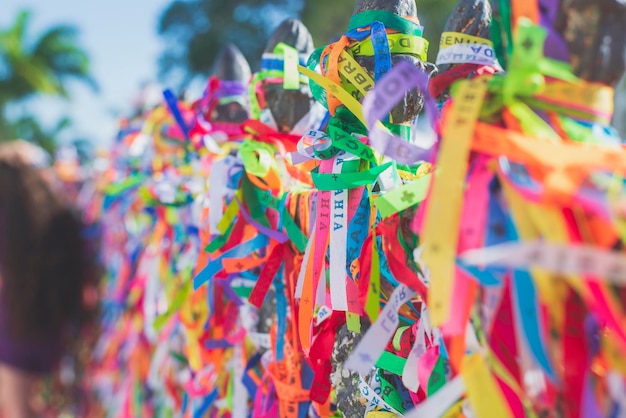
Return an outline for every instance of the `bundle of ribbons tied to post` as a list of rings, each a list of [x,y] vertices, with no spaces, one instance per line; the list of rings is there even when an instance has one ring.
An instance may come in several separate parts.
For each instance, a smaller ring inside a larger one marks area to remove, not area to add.
[[[619,1],[460,0],[446,24],[435,63],[428,63],[428,46],[414,0],[358,0],[347,31],[337,41],[316,49],[308,30],[297,19],[283,21],[268,41],[258,73],[252,74],[244,56],[232,44],[221,52],[202,98],[188,103],[166,89],[161,103],[124,126],[110,154],[109,167],[99,185],[107,273],[101,335],[93,368],[94,383],[111,416],[252,417],[612,417],[626,414],[626,257],[622,246],[626,235],[626,152],[616,128],[624,115],[613,114],[614,88],[623,74],[626,29],[615,23],[626,17],[626,7]],[[593,16],[593,24],[580,25],[582,16]]]

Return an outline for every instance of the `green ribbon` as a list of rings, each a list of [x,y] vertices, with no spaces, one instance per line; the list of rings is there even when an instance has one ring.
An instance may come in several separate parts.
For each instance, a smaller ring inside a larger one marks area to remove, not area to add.
[[[212,240],[205,248],[204,251],[211,253],[216,251],[222,248],[228,241],[234,227],[234,222],[228,226],[228,229],[221,235]]]
[[[227,410],[232,411],[233,409],[233,402],[234,384],[236,377],[236,373],[232,373],[229,379],[229,380],[226,397],[226,406]]]
[[[157,332],[160,332],[171,316],[176,312],[180,311],[183,305],[191,293],[193,286],[192,281],[186,281],[178,291],[170,303],[169,307],[166,313],[163,314],[156,317],[153,324],[154,328]],[[184,276],[189,277],[192,277],[191,271],[190,271]]]
[[[261,178],[266,176],[274,165],[274,158],[275,150],[271,145],[257,141],[248,139],[243,141],[239,149],[240,155],[246,172]]]
[[[340,150],[343,150],[356,156],[363,160],[376,164],[379,162],[373,149],[362,142],[342,129],[338,124],[331,121],[328,128],[328,133],[331,137],[333,146]]]
[[[250,82],[249,87],[250,109],[250,114],[251,118],[257,120],[260,118],[261,110],[257,97],[256,90],[258,83],[268,78],[284,78],[284,72],[277,70],[266,70],[254,74]]]
[[[432,174],[428,174],[389,192],[379,197],[375,200],[375,204],[383,219],[387,218],[397,213],[407,209],[421,202],[426,198],[432,176]]]
[[[574,82],[579,80],[572,74],[570,65],[544,57],[543,52],[547,32],[544,28],[534,25],[527,19],[520,19],[515,43],[510,60],[509,72],[503,76],[495,76],[491,79],[489,88],[492,98],[484,107],[481,113],[482,120],[493,121],[500,114],[502,107],[507,107],[512,114],[518,119],[524,132],[530,136],[541,137],[556,140],[560,138],[553,128],[531,109],[529,103],[542,110],[548,110],[554,106],[546,105],[537,100],[533,100],[533,96],[541,92],[546,83],[545,76],[566,81]]]
[[[243,176],[241,183],[241,188],[243,195],[244,200],[249,212],[250,216],[257,222],[261,225],[267,228],[270,228],[270,226],[262,206],[259,201],[255,192],[256,188],[250,181],[247,176]]]
[[[491,37],[498,60],[505,70],[508,68],[508,61],[513,51],[512,42],[511,20],[512,16],[509,0],[496,0],[498,11],[493,17],[491,27]]]
[[[341,127],[344,131],[349,132],[352,134],[357,134],[367,136],[368,132],[367,128],[344,106],[341,106],[337,108],[335,116],[330,120],[329,125]]]
[[[404,236],[402,232],[402,228],[399,227],[397,230],[397,237],[398,241],[404,250],[406,263],[417,271],[424,275],[418,264],[414,261],[413,250],[418,247],[418,236],[414,233],[410,233],[411,242],[409,242]],[[404,224],[403,223],[403,217],[405,216],[404,212],[399,214],[400,220],[400,225]],[[408,305],[419,315],[417,316],[421,317],[421,313],[414,309],[412,305]],[[413,215],[409,214],[410,219],[413,219]]]
[[[285,200],[287,194],[283,194],[283,197],[280,199],[273,196],[268,192],[259,190],[258,188],[255,188],[256,195],[260,204],[278,211],[281,217],[283,227],[289,239],[300,252],[304,252],[309,238],[303,233],[286,209]]]
[[[368,136],[368,131],[358,119],[344,106],[340,105],[336,110],[335,114],[329,123],[329,126],[334,125],[339,127],[347,132],[356,133]],[[408,141],[411,139],[411,126],[386,123],[383,123],[391,132]],[[313,97],[326,108],[328,108],[326,90],[310,79],[310,87]],[[324,47],[315,50],[309,58],[307,66],[311,71],[316,71],[320,63],[320,60]],[[340,75],[342,81],[341,85],[346,91],[358,100],[362,100],[362,96],[359,91],[342,76]],[[333,155],[331,150],[326,150],[324,154],[318,156],[318,158],[325,159],[329,159],[336,154],[337,149]]]
[[[255,187],[255,191],[258,200],[261,205],[277,210],[279,210],[280,199],[272,195],[267,191],[263,191]]]
[[[133,411],[135,416],[141,416],[143,411],[142,412],[143,399],[142,395],[143,391],[143,386],[141,380],[138,378],[133,386],[133,394],[134,392],[133,401],[134,399],[133,406]]]
[[[316,83],[311,79],[309,79],[309,85],[312,95],[315,100],[321,104],[326,108],[328,108],[326,90],[321,86]],[[319,67],[321,59],[321,56],[326,46],[322,46],[324,47],[317,48],[310,56],[307,62],[307,68],[313,71],[319,71]]]
[[[585,111],[573,108],[569,108],[564,106],[560,106],[552,103],[548,103],[534,98],[529,98],[527,101],[529,105],[535,108],[560,114],[572,119],[590,122],[605,125],[606,123],[603,118]]]
[[[407,125],[394,124],[388,123],[384,123],[382,124],[386,127],[393,133],[407,141],[411,140],[411,126]]]
[[[447,381],[446,376],[446,360],[440,356],[437,361],[429,379],[428,384],[427,392],[429,396],[433,395],[435,393],[445,385]]]
[[[371,185],[375,182],[380,174],[392,166],[391,162],[378,166],[377,166],[365,171],[348,173],[328,174],[320,174],[316,169],[311,173],[315,186],[320,190],[326,191],[352,189],[361,186]]]
[[[331,140],[331,144],[327,149],[319,150],[314,147],[313,151],[316,157],[323,160],[327,160],[331,159],[335,156],[342,150],[349,152],[358,156],[355,152],[355,148],[368,155],[371,148],[354,138],[353,135],[357,134],[365,136],[368,134],[367,130],[359,120],[344,106],[338,107],[335,115],[330,120],[328,124],[328,136]],[[361,145],[354,143],[358,141]]]
[[[316,158],[323,160],[329,160],[336,156],[340,151],[337,147],[333,146],[332,142],[329,142],[330,145],[324,149],[320,149],[314,146],[313,148],[313,152]],[[322,138],[330,141],[330,136],[326,135]]]
[[[306,248],[308,242],[308,238],[301,230],[295,222],[295,221],[287,211],[284,203],[280,208],[280,212],[283,223],[283,226],[286,232],[289,239],[300,252],[304,252]]]
[[[282,55],[284,60],[284,71],[283,88],[286,90],[298,90],[300,87],[300,78],[298,70],[299,60],[299,55],[297,50],[291,46],[281,42],[277,44],[273,52],[278,55]]]
[[[169,353],[172,357],[183,365],[187,365],[189,363],[188,362],[186,358],[183,354],[175,352],[176,351],[170,350]]]
[[[604,141],[593,134],[592,129],[586,127],[576,122],[571,119],[564,117],[558,117],[562,128],[570,139],[576,142],[583,143],[597,144],[601,145],[602,144],[607,145]]]
[[[355,29],[362,28],[370,25],[376,21],[383,23],[386,28],[395,30],[401,33],[422,37],[423,33],[423,28],[418,24],[389,11],[381,10],[367,10],[353,16],[350,21],[348,31],[349,32]]]
[[[376,366],[386,371],[399,376],[402,376],[405,364],[407,360],[401,357],[389,352],[385,350],[380,357],[376,363]]]
[[[397,411],[401,413],[405,413],[406,411],[405,406],[404,408],[402,397],[397,389],[388,380],[383,377],[380,369],[379,368],[378,373],[380,380],[381,392],[380,396],[386,403]]]
[[[232,289],[240,298],[245,299],[249,298],[249,297],[252,292],[253,288],[251,287],[242,286],[238,286],[236,287],[232,287]]]
[[[142,199],[146,206],[153,207],[159,206],[171,208],[178,208],[182,207],[187,206],[193,202],[192,196],[179,189],[176,191],[176,195],[173,202],[164,203],[156,197],[155,199],[151,190],[148,186],[141,186],[138,190],[138,196]]]
[[[132,174],[131,176],[125,179],[120,183],[115,183],[111,184],[104,189],[104,194],[110,197],[116,197],[129,190],[143,183],[145,179],[145,176],[138,174]]]

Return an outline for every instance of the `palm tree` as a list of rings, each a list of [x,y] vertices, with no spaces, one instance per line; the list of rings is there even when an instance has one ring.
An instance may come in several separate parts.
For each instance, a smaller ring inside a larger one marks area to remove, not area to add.
[[[69,25],[55,25],[37,36],[30,35],[30,26],[32,15],[29,11],[20,11],[13,24],[6,28],[0,28],[0,138],[15,131],[13,124],[6,120],[6,109],[7,105],[25,100],[39,94],[68,98],[67,82],[71,80],[85,82],[94,89],[98,89],[95,82],[91,77],[88,54],[78,45],[76,28]],[[37,121],[31,119],[30,124]]]
[[[52,155],[57,147],[57,141],[60,135],[64,133],[71,125],[70,119],[64,116],[52,126],[48,127],[42,126],[36,118],[31,115],[27,115],[19,118],[10,124],[10,129],[11,135],[5,138],[23,138],[35,143],[44,149]]]

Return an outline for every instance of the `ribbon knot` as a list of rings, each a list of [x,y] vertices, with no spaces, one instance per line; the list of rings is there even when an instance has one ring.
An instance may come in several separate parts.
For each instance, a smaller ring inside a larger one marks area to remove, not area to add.
[[[518,32],[511,57],[510,71],[504,76],[494,76],[490,84],[490,92],[493,96],[491,103],[486,105],[481,116],[487,119],[505,109],[505,121],[507,113],[513,116],[518,122],[519,127],[524,134],[553,141],[560,141],[561,138],[550,125],[531,109],[531,105],[542,110],[549,110],[546,106],[542,106],[540,101],[535,98],[544,91],[552,79],[575,83],[579,81],[572,73],[569,65],[546,58],[542,52],[547,35],[546,29],[533,25],[529,19],[520,19],[517,30]]]

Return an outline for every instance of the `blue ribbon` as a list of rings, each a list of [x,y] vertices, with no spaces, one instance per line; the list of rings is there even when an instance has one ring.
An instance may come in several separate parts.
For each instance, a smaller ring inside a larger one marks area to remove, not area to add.
[[[264,58],[266,59],[262,59],[261,65],[261,69],[264,71],[276,70],[277,71],[284,71],[284,60],[275,58]]]
[[[384,24],[377,21],[372,23],[371,28],[371,41],[374,49],[375,71],[375,82],[378,82],[385,74],[391,70],[392,64],[390,48],[388,38]]]
[[[512,291],[516,320],[522,324],[521,328],[526,339],[531,353],[536,361],[543,369],[551,380],[556,381],[556,375],[547,354],[542,338],[542,333],[536,288],[531,275],[528,271],[523,270],[513,269]],[[511,218],[509,218],[506,230],[508,238],[512,240],[520,240]]]
[[[163,90],[163,95],[167,105],[172,115],[176,121],[180,128],[184,134],[186,139],[190,140],[190,130],[187,125],[183,117],[178,104],[178,99],[170,89]]]
[[[528,344],[531,353],[536,362],[547,374],[552,380],[556,379],[556,375],[548,357],[542,338],[542,333],[536,288],[530,272],[515,269],[512,273],[512,295],[515,312],[515,317],[522,330]],[[485,243],[487,247],[511,241],[519,241],[518,233],[511,217],[502,207],[498,198],[500,193],[499,182],[494,179],[490,186],[490,195],[488,209],[488,219]],[[502,277],[509,270],[502,268],[489,267],[485,271],[459,263],[461,267],[473,276],[482,284],[493,286],[503,281],[496,276]]]
[[[255,399],[256,397],[257,386],[253,379],[249,376],[249,372],[258,364],[260,363],[263,354],[259,352],[252,356],[249,360],[246,366],[245,371],[242,377],[242,383],[246,388],[248,392],[251,399]]]
[[[238,276],[246,280],[254,281],[258,280],[258,275],[255,274],[251,271],[246,271],[238,273]]]
[[[233,346],[234,345],[225,339],[217,339],[215,340],[207,340],[204,345],[207,350],[225,349]]]
[[[314,377],[314,373],[306,361],[302,363],[301,377],[302,387],[306,390],[310,390],[313,382]],[[298,418],[307,418],[309,415],[310,402],[301,402],[299,405],[298,414]]]
[[[209,308],[208,315],[206,321],[204,325],[204,331],[208,331],[209,324],[213,314],[214,308],[214,290],[213,281],[211,281],[207,287],[207,304]],[[195,285],[194,283],[194,287],[195,289]]]
[[[223,265],[222,260],[226,258],[241,258],[261,249],[268,245],[268,240],[266,236],[260,234],[254,238],[231,249],[224,253],[214,260],[208,263],[208,264],[194,279],[194,291],[204,284],[212,280],[212,279],[217,273],[223,269]]]
[[[361,250],[368,233],[370,210],[369,198],[365,189],[359,205],[359,206],[348,226],[348,230],[346,267],[348,275],[353,281],[357,279],[351,275],[350,267],[353,261],[360,256]]]
[[[185,414],[189,405],[189,397],[187,393],[184,393],[183,397],[182,410],[183,415]]]
[[[317,130],[320,131],[325,131],[328,123],[330,120],[331,116],[329,111],[326,111],[324,118],[320,124]]]
[[[407,411],[415,407],[414,406],[413,400],[409,391],[404,385],[400,376],[393,374],[395,375],[391,375],[393,382],[390,382],[396,389],[402,400],[402,407]]]
[[[535,285],[530,274],[526,271],[520,270],[513,270],[513,286],[512,291],[517,319],[522,322],[522,328],[529,345],[531,353],[537,362],[544,370],[552,380],[556,380],[556,375],[548,357],[541,337],[542,333],[541,326],[539,319],[539,314],[536,291]]]
[[[262,71],[272,71],[270,70],[280,71],[284,72],[284,60],[277,58],[263,58],[261,63],[261,67]],[[300,56],[299,60],[299,64],[306,67],[306,64]]]
[[[281,362],[284,358],[284,352],[285,336],[287,332],[287,324],[286,320],[287,314],[287,304],[284,285],[282,281],[284,270],[282,267],[274,279],[274,284],[276,297],[277,311],[277,325],[276,348],[276,360]]]
[[[449,355],[447,349],[445,345],[445,342],[441,333],[439,336],[439,346],[440,356],[446,360],[449,360]]]
[[[544,186],[532,178],[524,166],[520,164],[511,162],[502,156],[499,160],[499,167],[502,174],[515,189],[531,196],[538,198],[542,196],[545,190]],[[611,216],[607,201],[606,191],[593,187],[584,185],[578,189],[576,199],[584,208],[607,217]]]
[[[399,286],[399,282],[395,278],[391,272],[389,266],[388,261],[382,247],[382,237],[377,237],[377,249],[379,256],[380,268],[380,272],[383,278],[391,284],[394,288]]]
[[[476,266],[471,266],[464,263],[460,258],[456,260],[457,265],[474,279],[481,285],[487,287],[496,287],[502,285],[502,281],[489,269],[482,270]]]
[[[494,179],[491,184],[487,213],[487,220],[484,241],[486,247],[492,246],[509,241],[510,233],[507,233],[506,229],[509,224],[505,213],[498,200],[499,183]],[[493,266],[483,269],[465,264],[461,259],[457,259],[457,265],[483,286],[489,287],[502,285],[504,276],[508,270],[501,268],[497,268]]]
[[[216,388],[212,393],[203,399],[201,404],[196,408],[194,406],[193,415],[194,418],[202,418],[206,413],[209,408],[214,402],[218,396],[218,392]]]

